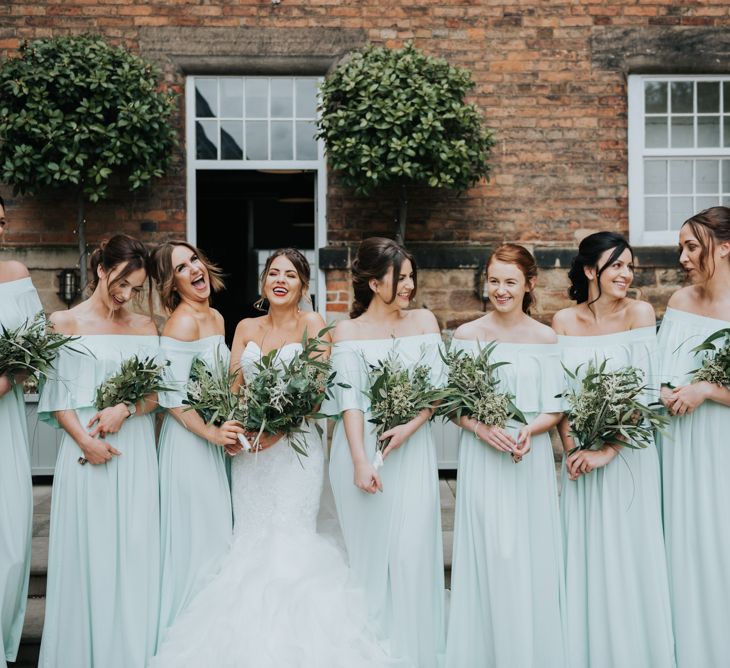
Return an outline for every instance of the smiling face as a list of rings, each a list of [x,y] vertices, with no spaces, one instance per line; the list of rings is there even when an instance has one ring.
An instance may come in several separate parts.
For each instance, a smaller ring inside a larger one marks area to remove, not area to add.
[[[2,239],[4,235],[6,226],[7,225],[5,209],[1,203],[0,205],[0,239]]]
[[[523,301],[526,293],[532,290],[534,286],[534,279],[529,286],[524,274],[520,267],[515,264],[493,259],[487,269],[487,279],[488,297],[495,310],[501,313],[509,313],[515,310],[522,310]]]
[[[284,307],[298,304],[303,295],[304,285],[294,264],[285,255],[279,255],[272,260],[264,280],[262,293],[271,306]]]
[[[590,283],[597,285],[597,280],[600,280],[600,295],[618,299],[625,298],[634,279],[634,265],[631,250],[627,248],[607,266],[605,266],[610,259],[616,248],[605,251],[600,257],[596,267],[586,267],[585,272]],[[597,279],[599,268],[603,268],[599,278]]]
[[[370,286],[374,293],[374,298],[378,298],[387,304],[400,309],[405,309],[409,307],[411,300],[411,296],[415,288],[415,273],[411,261],[405,257],[402,263],[398,275],[395,293],[395,298],[393,300],[393,267],[391,266],[383,277],[379,280],[374,279],[370,282]]]
[[[211,290],[208,270],[204,263],[194,251],[184,245],[177,245],[171,253],[171,260],[174,278],[174,287],[181,298],[201,302],[207,301],[211,295]]]
[[[122,308],[132,299],[142,292],[148,274],[144,268],[135,269],[119,280],[116,279],[123,273],[127,262],[115,266],[106,272],[100,264],[97,270],[99,281],[97,287],[104,303],[112,313]]]

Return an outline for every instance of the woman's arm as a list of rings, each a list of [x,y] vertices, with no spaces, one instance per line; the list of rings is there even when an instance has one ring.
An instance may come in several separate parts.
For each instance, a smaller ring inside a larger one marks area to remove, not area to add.
[[[83,453],[84,459],[90,463],[95,465],[105,463],[121,453],[103,440],[94,438],[83,429],[74,410],[64,410],[60,411],[56,411],[54,415],[59,424],[69,435],[76,443]]]
[[[379,474],[373,465],[367,458],[363,442],[364,426],[364,416],[362,411],[355,409],[348,409],[343,412],[342,417],[346,436],[354,468],[354,484],[360,489],[371,494],[383,489]]]

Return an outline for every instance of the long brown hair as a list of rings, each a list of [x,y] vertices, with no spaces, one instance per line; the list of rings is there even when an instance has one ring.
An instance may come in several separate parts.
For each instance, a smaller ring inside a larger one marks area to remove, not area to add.
[[[392,274],[392,294],[388,304],[392,303],[396,298],[398,286],[398,280],[403,262],[409,260],[412,266],[414,287],[410,297],[415,299],[417,288],[417,269],[414,257],[403,247],[395,241],[387,238],[379,237],[371,237],[362,241],[359,247],[351,268],[354,299],[350,314],[350,318],[356,318],[366,311],[372,301],[373,293],[370,287],[369,283],[373,278],[381,282],[390,270]]]
[[[267,259],[260,276],[260,298],[254,303],[254,307],[260,310],[265,310],[266,299],[263,294],[265,281],[272,264],[275,259],[283,256],[291,262],[295,269],[301,284],[301,290],[300,299],[304,298],[308,298],[311,272],[310,264],[302,252],[295,248],[288,247],[275,250]]]
[[[730,208],[722,206],[716,206],[704,210],[696,214],[684,222],[683,225],[688,225],[697,239],[701,247],[699,258],[699,269],[710,277],[714,274],[715,268],[712,255],[716,243],[725,243],[730,242]]]
[[[528,289],[523,296],[522,305],[523,312],[530,315],[530,308],[536,304],[533,290],[529,282],[537,278],[538,269],[534,256],[524,247],[518,244],[510,243],[504,243],[494,250],[489,257],[486,264],[485,273],[488,278],[489,267],[493,260],[516,265],[523,273]]]
[[[181,246],[185,247],[198,256],[199,261],[207,268],[211,289],[211,295],[225,288],[222,271],[219,266],[211,262],[203,252],[195,246],[184,240],[165,241],[154,249],[151,259],[156,283],[161,303],[168,312],[174,311],[181,301],[180,295],[175,289],[175,273],[172,260],[172,254],[175,248]]]

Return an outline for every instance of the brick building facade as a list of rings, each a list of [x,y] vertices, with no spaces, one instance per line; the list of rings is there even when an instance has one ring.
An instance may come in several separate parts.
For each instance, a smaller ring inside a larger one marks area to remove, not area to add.
[[[234,241],[246,222],[244,198],[225,206],[224,201],[235,190],[240,166],[211,177],[220,194],[201,201],[202,175],[192,186],[191,77],[323,77],[351,50],[372,42],[397,48],[409,40],[424,51],[471,70],[476,84],[473,97],[496,136],[492,180],[459,195],[425,190],[412,193],[408,239],[421,265],[419,303],[431,308],[448,328],[482,310],[477,272],[491,245],[504,240],[521,242],[534,250],[542,269],[538,294],[538,315],[545,318],[567,302],[565,268],[580,238],[593,231],[610,228],[627,234],[639,245],[637,285],[660,312],[680,280],[673,248],[679,214],[713,200],[724,203],[730,183],[730,115],[730,85],[722,78],[730,72],[729,6],[720,0],[677,3],[666,0],[517,0],[363,1],[319,0],[164,0],[14,0],[0,4],[0,58],[13,57],[22,40],[79,32],[97,32],[158,64],[166,84],[178,92],[180,147],[169,174],[142,193],[130,194],[119,187],[108,201],[87,207],[88,233],[92,243],[115,231],[125,231],[149,242],[188,236],[201,244],[230,271],[230,259],[216,257],[221,238]],[[395,192],[361,199],[339,185],[336,174],[319,175],[320,193],[308,198],[277,195],[279,201],[307,201],[324,226],[315,226],[312,248],[323,276],[318,289],[330,316],[347,311],[349,294],[347,267],[352,248],[364,235],[393,232],[397,201]],[[15,256],[29,264],[47,307],[58,309],[56,271],[75,263],[73,198],[52,190],[31,198],[9,198],[6,243],[0,257]],[[233,279],[232,292],[251,291],[255,266]],[[630,79],[638,75],[646,97],[629,109]],[[264,211],[255,223],[272,233],[278,209]],[[665,228],[652,217],[655,206],[667,208]],[[698,176],[716,170],[717,187],[709,186]],[[682,144],[679,130],[692,126],[692,141]],[[681,93],[691,89],[689,107],[681,107]],[[264,247],[288,242],[284,233]],[[256,184],[258,195],[271,184]],[[710,137],[717,122],[716,144]],[[7,200],[11,189],[0,185]]]

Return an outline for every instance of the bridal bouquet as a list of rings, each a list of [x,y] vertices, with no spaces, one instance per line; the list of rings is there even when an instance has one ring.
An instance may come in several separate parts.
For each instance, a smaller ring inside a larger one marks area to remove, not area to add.
[[[123,361],[119,371],[107,379],[97,388],[95,405],[98,410],[114,406],[120,403],[131,404],[136,404],[150,394],[159,392],[170,391],[170,388],[164,386],[162,376],[165,364],[160,364],[152,357],[139,358],[135,355]]]
[[[364,392],[370,402],[371,423],[375,424],[378,437],[393,427],[406,423],[415,418],[425,408],[431,409],[434,403],[443,399],[445,395],[445,390],[434,388],[430,381],[430,368],[420,363],[410,370],[404,367],[399,357],[392,351],[376,364],[367,363],[369,370],[369,386]],[[387,446],[388,440],[382,441],[378,440],[373,466],[377,469],[383,466],[383,452]]]
[[[304,422],[314,421],[314,425],[321,438],[323,428],[315,421],[327,417],[318,410],[324,400],[329,397],[334,383],[335,373],[328,358],[323,357],[323,350],[330,344],[322,338],[330,328],[324,328],[313,338],[309,338],[305,330],[301,343],[302,349],[289,362],[279,359],[280,350],[272,350],[255,363],[255,375],[242,390],[247,407],[247,416],[243,426],[249,431],[258,432],[254,447],[262,433],[283,433],[292,449],[299,455],[308,456]]]
[[[576,387],[565,392],[562,396],[566,398],[569,407],[568,416],[572,435],[578,444],[568,455],[578,450],[599,449],[605,445],[619,445],[632,448],[645,448],[652,442],[654,429],[661,429],[668,424],[668,419],[637,399],[646,388],[641,370],[634,367],[626,367],[613,371],[606,371],[606,359],[598,367],[594,361],[588,361],[584,378],[579,379],[580,366],[573,372],[565,369],[566,374],[577,383]]]
[[[42,377],[47,375],[60,348],[77,339],[78,337],[61,335],[53,331],[51,326],[47,321],[44,312],[40,311],[32,318],[13,330],[2,326],[0,337],[0,375],[14,375],[23,373],[37,375]]]
[[[723,386],[730,389],[730,328],[723,328],[712,334],[699,345],[692,349],[693,353],[706,352],[702,366],[692,373],[692,383],[704,381]]]
[[[478,355],[472,355],[463,350],[451,350],[444,358],[448,371],[447,396],[439,411],[440,415],[452,417],[458,421],[463,415],[474,418],[485,425],[503,428],[511,420],[526,424],[526,419],[522,412],[516,407],[514,394],[499,391],[499,380],[495,372],[497,368],[510,362],[493,362],[490,357],[498,343],[493,342],[478,350]],[[516,464],[520,459],[513,456],[513,460]]]

